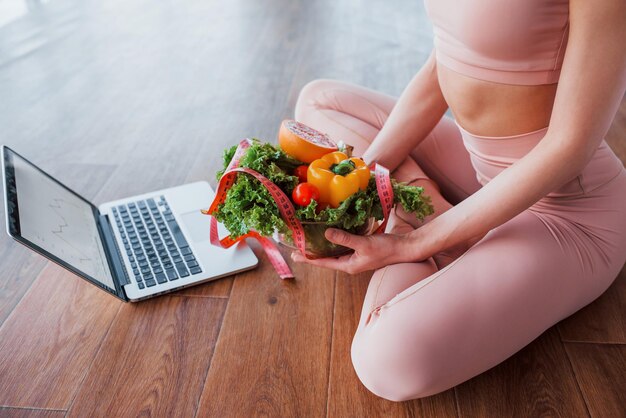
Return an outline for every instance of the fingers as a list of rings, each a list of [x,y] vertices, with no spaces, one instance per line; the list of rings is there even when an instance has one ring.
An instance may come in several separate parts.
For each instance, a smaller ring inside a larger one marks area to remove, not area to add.
[[[351,234],[342,230],[333,228],[330,228],[325,231],[325,237],[331,242],[337,244],[356,250],[362,248],[363,244],[366,242],[367,238],[362,236],[356,235]]]
[[[293,252],[291,256],[293,261],[298,262],[303,262],[320,267],[338,270],[351,274],[373,269],[393,262],[394,248],[396,247],[397,237],[396,235],[383,234],[375,236],[364,236],[354,235],[341,230],[331,228],[325,231],[325,237],[332,242],[355,250],[354,253],[336,258],[329,258],[309,259],[298,252]]]
[[[309,259],[305,257],[300,253],[294,251],[291,255],[292,260],[296,262],[304,262],[313,265],[321,267],[335,270],[339,270],[347,272],[351,271],[350,263],[349,260],[351,256],[349,255],[343,256],[336,258],[329,258]]]

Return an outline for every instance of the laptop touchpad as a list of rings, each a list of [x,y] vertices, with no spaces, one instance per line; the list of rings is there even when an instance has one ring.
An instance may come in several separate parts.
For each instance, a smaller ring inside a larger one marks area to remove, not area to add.
[[[184,224],[186,231],[190,234],[190,238],[195,242],[209,240],[210,236],[210,217],[201,213],[200,210],[195,211],[182,214],[181,218]]]

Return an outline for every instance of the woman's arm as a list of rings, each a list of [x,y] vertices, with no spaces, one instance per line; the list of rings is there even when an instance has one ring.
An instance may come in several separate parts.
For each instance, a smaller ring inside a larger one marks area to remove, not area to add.
[[[442,94],[437,77],[435,56],[433,52],[417,74],[413,78],[402,93],[383,127],[363,156],[364,160],[368,163],[376,161],[393,171],[403,160],[434,128],[445,112],[448,106]]]
[[[550,122],[546,135],[534,149],[479,190],[455,207],[411,234],[413,239],[419,242],[416,253],[410,254],[408,258],[423,259],[444,249],[485,233],[509,220],[529,207],[543,197],[579,174],[589,161],[608,130],[623,96],[626,86],[626,2],[622,0],[602,0],[590,2],[585,0],[571,0],[570,5],[570,26],[569,39]]]
[[[366,237],[352,235],[336,230],[328,230],[327,236],[331,241],[356,249],[354,254],[336,259],[311,260],[310,263],[353,273],[399,262],[423,260],[441,251],[480,236],[518,215],[543,197],[579,174],[589,161],[608,129],[626,89],[626,2],[622,0],[570,0],[570,26],[569,39],[548,131],[536,147],[510,167],[506,169],[478,191],[432,221],[406,235],[382,235]],[[299,261],[302,257],[294,256]]]

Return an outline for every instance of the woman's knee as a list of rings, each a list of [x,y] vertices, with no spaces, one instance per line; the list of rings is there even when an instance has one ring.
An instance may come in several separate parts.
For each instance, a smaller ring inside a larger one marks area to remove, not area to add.
[[[330,103],[325,103],[326,92],[335,88],[342,82],[330,79],[316,79],[307,83],[300,91],[295,107],[295,119],[302,122],[306,123],[308,112],[322,107],[326,107],[330,106]]]
[[[377,396],[393,401],[403,401],[425,397],[442,391],[442,375],[438,370],[437,364],[441,359],[434,350],[429,349],[426,338],[422,343],[415,344],[416,340],[429,337],[406,334],[399,332],[376,332],[375,328],[382,326],[393,325],[390,323],[384,324],[372,322],[358,330],[354,338],[351,349],[351,354],[353,366],[358,377],[365,387]]]

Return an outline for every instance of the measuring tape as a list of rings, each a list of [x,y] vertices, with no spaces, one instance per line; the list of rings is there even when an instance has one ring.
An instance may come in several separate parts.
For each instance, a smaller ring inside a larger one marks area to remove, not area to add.
[[[381,203],[384,218],[381,224],[374,233],[380,233],[384,232],[386,226],[393,206],[394,195],[389,170],[385,167],[377,163],[373,163],[378,196]]]
[[[215,197],[208,210],[202,210],[203,214],[210,215],[214,213],[220,205],[226,200],[227,192],[233,185],[239,172],[254,176],[268,191],[277,205],[282,218],[292,233],[294,243],[303,256],[307,257],[305,249],[305,243],[306,239],[302,225],[296,216],[295,210],[289,198],[281,189],[268,179],[256,171],[249,168],[239,167],[239,161],[246,151],[252,144],[251,140],[246,138],[240,142],[234,155],[219,181]],[[250,231],[234,240],[230,236],[220,239],[217,220],[214,216],[210,216],[210,241],[213,245],[224,248],[229,248],[245,238],[254,238],[258,240],[281,279],[293,278],[294,276],[291,270],[273,240],[254,231]],[[374,169],[377,191],[382,205],[384,220],[374,233],[379,233],[383,232],[393,205],[393,191],[388,169],[376,163]]]

